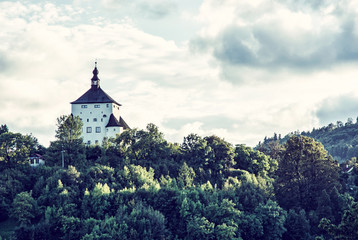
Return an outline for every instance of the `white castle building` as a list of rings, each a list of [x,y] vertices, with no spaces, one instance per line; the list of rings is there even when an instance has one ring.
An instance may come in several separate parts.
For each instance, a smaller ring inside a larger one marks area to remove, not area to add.
[[[100,88],[100,80],[98,77],[97,63],[95,63],[95,67],[93,71],[93,76],[91,80],[91,88],[75,101],[71,102],[71,115],[80,117],[83,123],[82,135],[84,143],[88,145],[95,144],[101,144],[104,138],[109,138],[114,137],[122,131],[129,128],[129,127],[120,115],[120,104],[114,100]]]

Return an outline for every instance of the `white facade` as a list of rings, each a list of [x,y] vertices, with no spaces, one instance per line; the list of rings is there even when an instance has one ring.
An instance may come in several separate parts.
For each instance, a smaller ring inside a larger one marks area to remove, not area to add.
[[[119,116],[119,106],[114,103],[83,103],[81,104],[72,104],[72,115],[80,117],[83,123],[82,134],[84,143],[89,145],[94,144],[101,144],[105,137],[109,138],[114,137],[121,131],[121,126],[113,127],[106,127],[109,121],[111,114],[115,116]]]
[[[29,161],[30,166],[34,167],[38,167],[38,166],[46,164],[45,163],[45,161],[44,161],[42,156],[38,154],[36,154],[28,158],[28,163]]]
[[[83,121],[82,135],[84,143],[88,145],[97,144],[102,144],[103,139],[114,137],[124,129],[130,128],[120,116],[120,107],[121,105],[114,100],[100,88],[97,67],[93,71],[94,76],[91,80],[91,88],[79,98],[75,101],[70,103],[72,107],[71,112],[73,116],[77,116]]]

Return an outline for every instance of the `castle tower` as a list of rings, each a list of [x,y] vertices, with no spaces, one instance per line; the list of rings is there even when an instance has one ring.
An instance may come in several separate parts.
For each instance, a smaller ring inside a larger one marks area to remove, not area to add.
[[[98,77],[99,72],[97,68],[97,63],[96,61],[91,82],[91,88],[75,101],[71,102],[71,113],[75,116],[79,116],[83,123],[82,135],[84,143],[88,145],[95,144],[101,144],[104,138],[114,137],[122,131],[129,128],[129,127],[120,115],[120,104],[114,100],[100,88],[100,80]]]

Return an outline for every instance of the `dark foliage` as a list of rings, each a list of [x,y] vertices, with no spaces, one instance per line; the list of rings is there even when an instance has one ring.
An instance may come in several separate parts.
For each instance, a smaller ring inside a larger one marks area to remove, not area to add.
[[[192,133],[186,137],[181,145],[168,143],[155,125],[149,124],[145,130],[129,130],[124,132],[115,139],[108,139],[100,146],[85,147],[78,135],[66,128],[61,128],[63,136],[52,143],[48,149],[35,147],[33,151],[43,151],[47,165],[33,168],[25,164],[27,157],[20,152],[15,154],[11,166],[4,164],[0,172],[0,221],[10,217],[17,221],[17,226],[14,230],[14,239],[79,239],[83,240],[102,239],[260,239],[313,239],[320,236],[335,239],[351,239],[338,237],[344,236],[343,226],[353,230],[348,237],[354,236],[355,222],[351,221],[356,215],[356,203],[348,193],[343,191],[357,186],[358,178],[355,171],[343,174],[339,179],[337,165],[326,152],[322,145],[310,138],[302,137],[291,137],[284,146],[275,143],[281,139],[279,135],[273,145],[260,151],[241,145],[235,146],[216,136],[201,137]],[[61,167],[61,150],[65,150],[65,168]],[[2,135],[12,133],[2,126]],[[60,123],[72,120],[64,117]],[[340,188],[340,183],[344,184],[345,188]]]

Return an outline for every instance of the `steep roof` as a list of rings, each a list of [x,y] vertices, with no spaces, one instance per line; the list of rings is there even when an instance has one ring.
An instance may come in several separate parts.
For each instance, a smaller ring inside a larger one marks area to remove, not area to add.
[[[122,117],[121,116],[118,122],[117,118],[112,114],[111,114],[108,122],[106,126],[107,127],[123,127],[123,129],[130,129],[126,122],[124,121]]]
[[[113,114],[111,114],[108,122],[106,126],[107,127],[120,127],[120,125],[119,121],[115,118]]]
[[[96,87],[92,86],[91,88],[75,101],[71,102],[71,104],[75,104],[94,103],[114,103],[120,106],[122,105],[120,104],[113,99],[106,93],[99,87],[101,86]]]
[[[129,129],[131,128],[127,125],[127,124],[121,116],[119,121],[120,123],[120,124],[123,128],[124,130]]]

